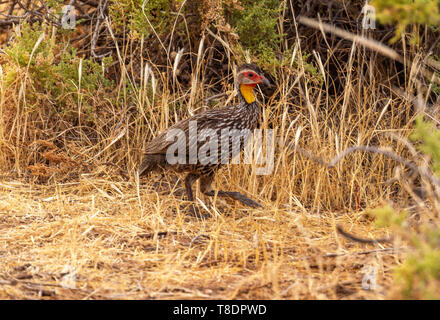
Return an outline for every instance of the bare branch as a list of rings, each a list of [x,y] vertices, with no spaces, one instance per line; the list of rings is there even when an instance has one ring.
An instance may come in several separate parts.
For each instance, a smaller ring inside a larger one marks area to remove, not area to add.
[[[104,14],[107,8],[109,1],[107,0],[103,3],[103,0],[100,0],[99,3],[98,12],[98,16],[94,31],[92,36],[91,45],[91,52],[93,57],[98,58],[102,58],[107,56],[112,53],[111,52],[107,52],[103,54],[98,55],[96,52],[96,44],[99,36],[99,32],[102,21],[105,19],[105,14]]]
[[[340,234],[346,238],[356,242],[365,243],[374,243],[387,242],[391,242],[392,240],[392,238],[387,238],[371,239],[367,239],[356,236],[353,235],[345,231],[344,230],[341,225],[337,225],[336,228],[339,234]]]
[[[329,163],[320,158],[314,155],[308,151],[296,145],[292,145],[289,147],[310,159],[319,163],[324,166],[329,168],[333,168],[341,159],[354,152],[359,151],[369,152],[383,155],[393,160],[402,164],[407,168],[417,173],[422,177],[427,179],[434,185],[438,187],[440,186],[440,179],[437,178],[428,170],[424,168],[420,167],[414,163],[398,155],[392,151],[383,149],[373,146],[365,146],[363,145],[350,147],[338,155],[333,158]]]

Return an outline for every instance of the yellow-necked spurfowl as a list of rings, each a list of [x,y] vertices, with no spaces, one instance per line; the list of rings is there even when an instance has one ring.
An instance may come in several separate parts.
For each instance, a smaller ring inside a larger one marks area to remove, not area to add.
[[[264,76],[260,68],[253,64],[243,64],[237,68],[236,83],[239,90],[240,104],[206,111],[195,115],[179,122],[169,128],[150,141],[144,150],[144,157],[138,171],[139,175],[145,175],[152,171],[161,170],[170,170],[180,173],[187,173],[185,180],[185,188],[189,200],[194,201],[192,186],[199,178],[201,190],[206,196],[215,196],[216,192],[213,191],[211,185],[215,174],[218,169],[243,150],[245,146],[249,141],[249,137],[244,137],[243,132],[251,133],[258,125],[260,121],[260,106],[255,97],[253,90],[256,85],[262,83],[269,86],[269,82]],[[218,196],[231,198],[237,200],[250,207],[262,207],[259,203],[238,192],[224,191],[217,191]],[[244,138],[242,143],[236,144],[236,136]],[[193,213],[194,207],[190,207]]]

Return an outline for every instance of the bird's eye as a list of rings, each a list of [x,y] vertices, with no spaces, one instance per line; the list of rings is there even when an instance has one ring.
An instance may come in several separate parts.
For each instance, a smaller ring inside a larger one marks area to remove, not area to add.
[[[250,77],[253,77],[254,75],[254,74],[250,72],[251,73],[248,73],[249,78]]]

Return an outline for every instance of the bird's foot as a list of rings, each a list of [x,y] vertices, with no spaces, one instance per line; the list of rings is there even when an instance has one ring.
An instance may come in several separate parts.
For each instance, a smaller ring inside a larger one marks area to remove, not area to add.
[[[218,196],[224,197],[228,197],[241,202],[243,204],[250,207],[255,208],[263,208],[263,206],[257,202],[242,194],[238,192],[224,191],[218,191]],[[205,193],[205,194],[209,196],[214,196],[216,192],[212,191]]]
[[[254,208],[263,208],[263,206],[257,202],[246,196],[238,192],[228,192],[230,193],[228,196],[240,202],[245,205]]]

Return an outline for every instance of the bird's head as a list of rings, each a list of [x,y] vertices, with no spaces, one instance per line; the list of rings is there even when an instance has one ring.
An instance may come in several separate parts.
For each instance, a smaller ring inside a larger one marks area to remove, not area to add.
[[[251,103],[255,101],[255,96],[253,92],[253,88],[258,84],[263,83],[270,86],[270,82],[267,80],[258,66],[254,64],[241,64],[237,69],[237,73],[236,82],[241,94],[247,103]]]

